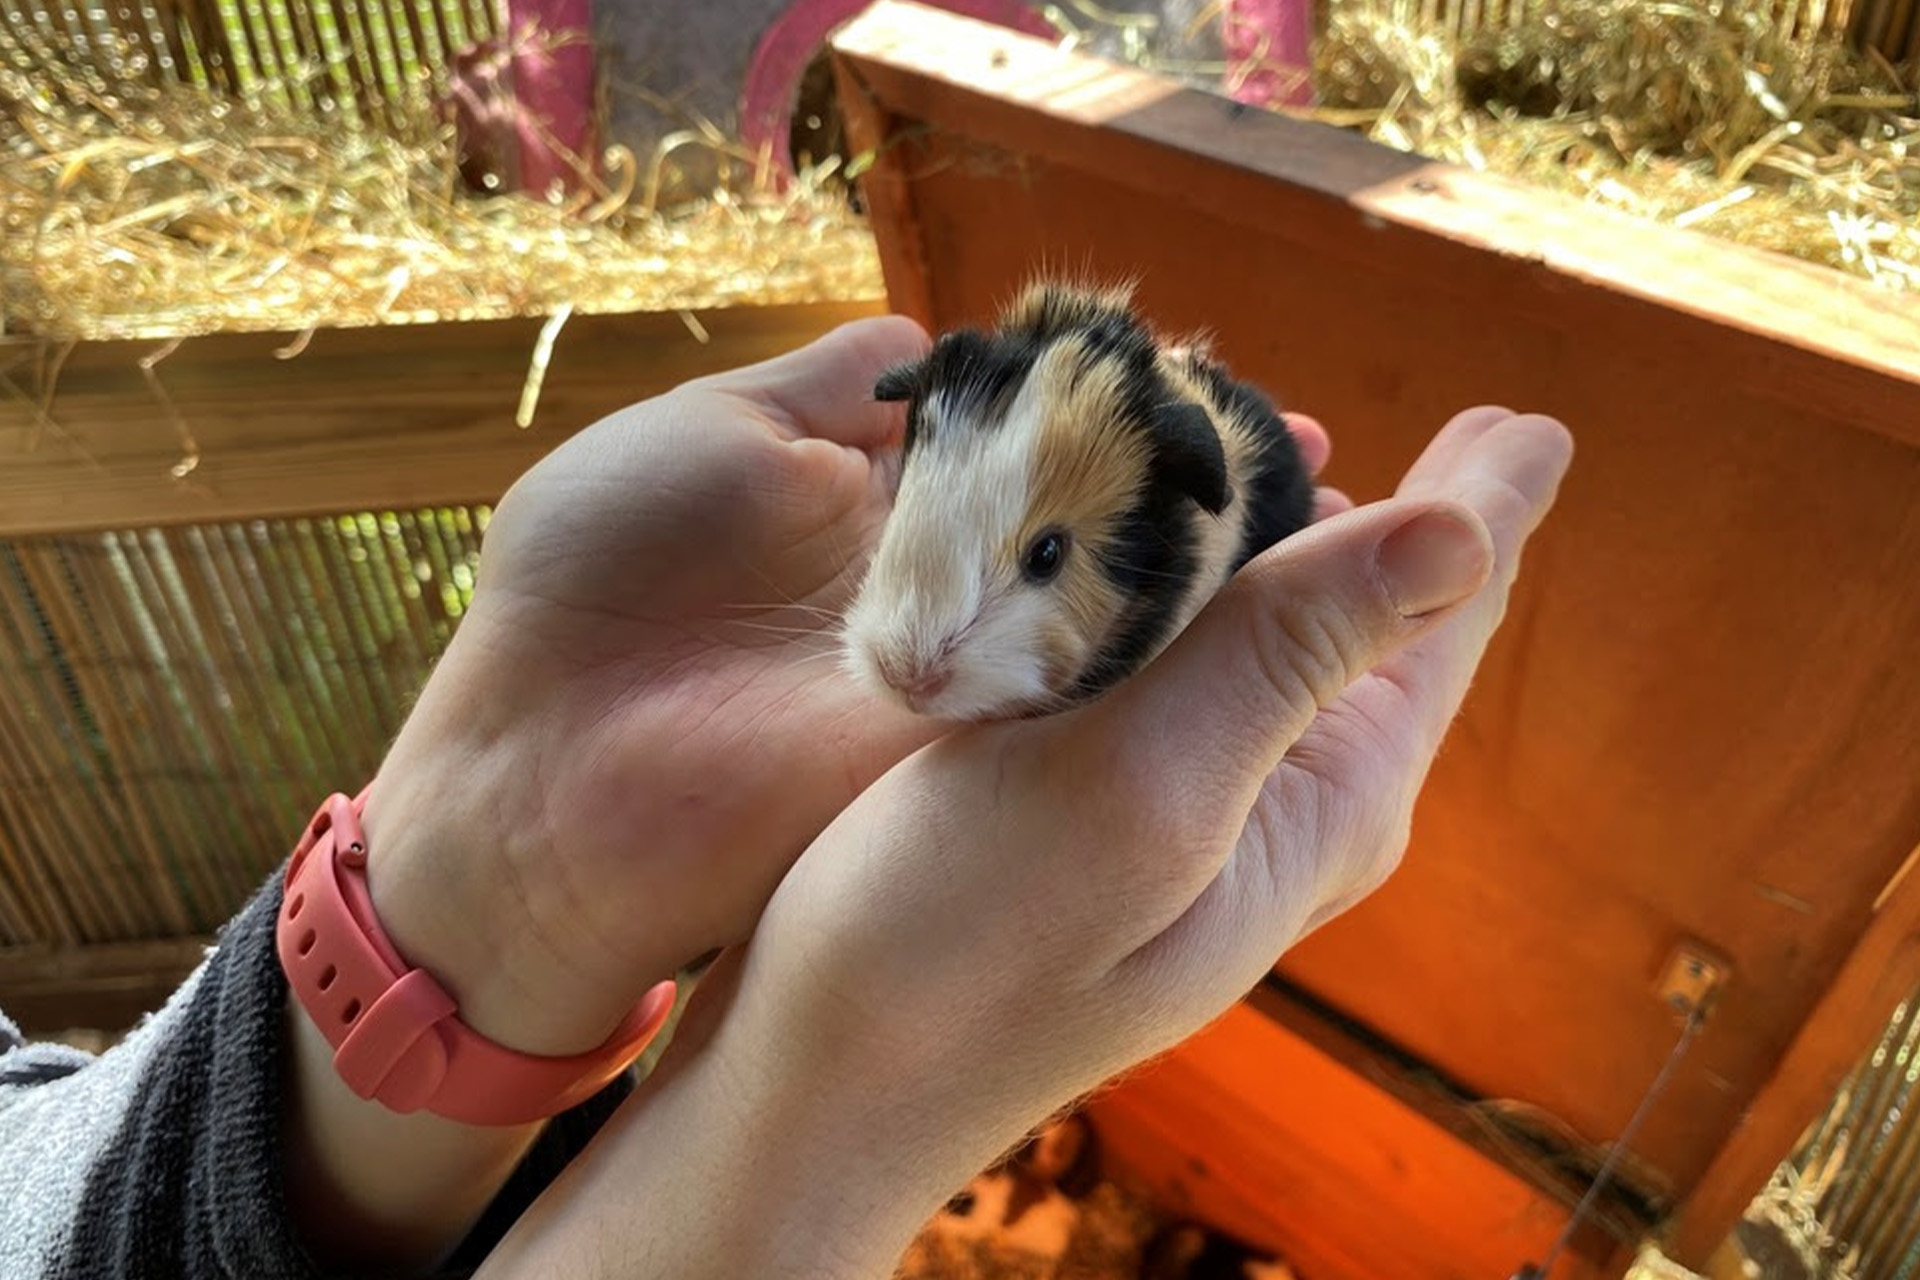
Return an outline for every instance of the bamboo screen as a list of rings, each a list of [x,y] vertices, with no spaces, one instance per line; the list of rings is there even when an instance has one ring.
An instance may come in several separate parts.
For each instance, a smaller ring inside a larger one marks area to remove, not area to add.
[[[262,98],[276,105],[336,118],[350,128],[366,123],[403,127],[420,119],[432,92],[458,53],[493,36],[499,28],[493,0],[119,0],[103,6],[63,0],[0,0],[0,27],[17,47],[49,64],[75,57],[120,80],[197,84],[237,98]]]
[[[429,666],[444,649],[471,595],[487,508],[457,508],[0,541],[0,945],[71,945],[209,933],[228,918],[288,851],[320,797],[332,790],[354,790],[372,775]]]
[[[1762,1199],[1758,1211],[1784,1224],[1788,1237],[1805,1242],[1809,1273],[1855,1280],[1920,1280],[1920,1055],[1920,991],[1895,1013],[1878,1045],[1843,1084],[1826,1116],[1811,1129],[1795,1156]]]

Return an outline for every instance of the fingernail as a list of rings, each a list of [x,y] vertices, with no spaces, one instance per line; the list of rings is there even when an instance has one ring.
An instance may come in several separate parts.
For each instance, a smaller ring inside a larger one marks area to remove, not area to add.
[[[1422,512],[1387,536],[1379,546],[1377,561],[1384,583],[1399,612],[1405,617],[1416,617],[1450,605],[1471,595],[1485,580],[1491,567],[1492,550],[1483,527],[1449,510]]]

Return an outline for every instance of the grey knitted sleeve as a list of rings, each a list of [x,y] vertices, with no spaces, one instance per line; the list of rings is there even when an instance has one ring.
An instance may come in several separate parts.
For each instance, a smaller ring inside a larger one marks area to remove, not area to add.
[[[278,872],[222,932],[205,960],[162,1009],[98,1059],[61,1046],[24,1044],[16,1027],[0,1017],[0,1276],[10,1280],[114,1280],[119,1277],[212,1280],[316,1280],[324,1276],[293,1236],[283,1192],[279,1123],[283,1013],[288,992],[274,950],[274,922],[281,898]],[[598,1129],[632,1085],[625,1077],[582,1106],[555,1119],[441,1276],[468,1275],[514,1220]]]

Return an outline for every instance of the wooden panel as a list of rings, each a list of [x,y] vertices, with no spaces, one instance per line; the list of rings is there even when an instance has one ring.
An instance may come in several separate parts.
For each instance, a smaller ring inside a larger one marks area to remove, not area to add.
[[[275,358],[295,337],[287,334],[219,335],[188,340],[154,370],[176,412],[200,447],[202,461],[181,481],[169,473],[183,455],[180,434],[138,366],[158,343],[82,343],[55,369],[58,350],[19,343],[0,347],[0,478],[0,535],[496,500],[520,473],[571,433],[628,404],[669,390],[685,380],[765,359],[802,345],[843,322],[881,309],[877,301],[718,310],[699,317],[710,338],[700,342],[676,314],[575,316],[557,338],[532,427],[520,430],[514,419],[540,326],[538,321],[499,321],[320,331],[295,359]],[[51,381],[50,427],[36,405]]]
[[[1165,326],[1213,328],[1230,363],[1329,424],[1337,441],[1330,479],[1364,500],[1382,495],[1449,413],[1487,400],[1555,413],[1575,428],[1580,456],[1422,804],[1407,868],[1381,894],[1283,960],[1286,976],[1481,1095],[1542,1107],[1593,1143],[1617,1134],[1672,1043],[1674,1024],[1649,987],[1675,942],[1697,936],[1734,959],[1736,981],[1635,1148],[1676,1194],[1695,1187],[1835,977],[1920,832],[1920,669],[1911,659],[1920,599],[1920,300],[1874,291],[1832,273],[1407,157],[1335,130],[1269,115],[906,5],[883,4],[841,37],[842,93],[857,140],[882,147],[869,192],[894,297],[935,327],[985,319],[1036,266],[1139,276],[1142,303]],[[1860,1018],[1787,1065],[1794,1072],[1843,1070],[1866,1041]],[[1791,1137],[1774,1127],[1724,1184],[1757,1188]],[[1896,947],[1868,1005],[1920,980],[1920,958]],[[1721,1195],[1686,1238],[1724,1231],[1739,1197]]]
[[[1772,1166],[1784,1151],[1798,1142],[1810,1121],[1826,1108],[1854,1062],[1854,1055],[1886,1025],[1887,1011],[1912,995],[1911,975],[1920,964],[1920,878],[1912,874],[1919,847],[1876,911],[1864,935],[1731,1136],[1694,1191],[1673,1248],[1689,1257],[1706,1257],[1717,1243],[1716,1227],[1738,1215],[1752,1199],[1754,1171]],[[1913,1206],[1883,1201],[1886,1214],[1911,1219]]]
[[[1486,1162],[1474,1149],[1249,1006],[1243,1005],[1175,1051],[1099,1095],[1087,1109],[1115,1177],[1148,1192],[1155,1203],[1285,1256],[1301,1273],[1322,1280],[1375,1280],[1385,1276],[1441,1280],[1498,1280],[1543,1257],[1566,1220],[1566,1208]],[[1560,1280],[1594,1274],[1577,1255],[1566,1255],[1553,1274]]]
[[[143,1015],[157,1010],[200,962],[213,940],[209,938],[182,938],[163,941],[63,949],[0,949],[0,1008],[30,1037],[79,1027],[116,1032],[131,1028]]]

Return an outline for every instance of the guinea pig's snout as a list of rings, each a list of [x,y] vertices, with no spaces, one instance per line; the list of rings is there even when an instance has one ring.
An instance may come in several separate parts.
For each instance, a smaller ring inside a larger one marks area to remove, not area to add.
[[[908,656],[892,653],[880,655],[877,660],[879,671],[886,683],[901,694],[912,707],[920,708],[948,687],[953,677],[950,646],[942,646],[931,658]]]

